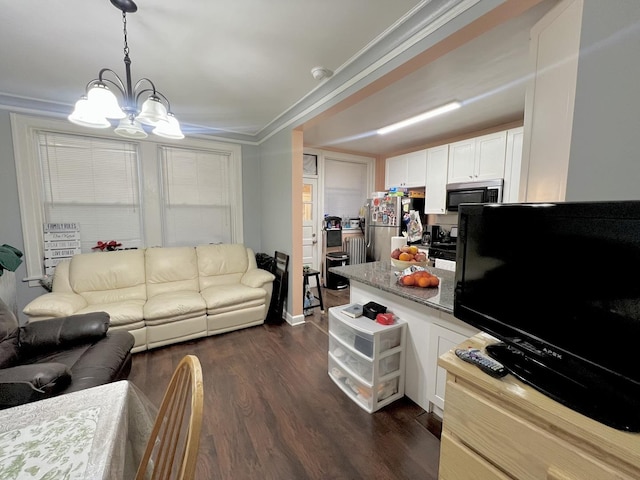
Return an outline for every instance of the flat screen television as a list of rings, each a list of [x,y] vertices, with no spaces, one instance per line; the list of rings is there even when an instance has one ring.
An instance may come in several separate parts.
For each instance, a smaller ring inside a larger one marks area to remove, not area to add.
[[[640,201],[616,202],[580,202],[505,204],[462,204],[459,209],[454,302],[454,316],[497,338],[500,342],[487,348],[487,353],[502,363],[514,375],[555,400],[591,418],[616,429],[640,432]]]

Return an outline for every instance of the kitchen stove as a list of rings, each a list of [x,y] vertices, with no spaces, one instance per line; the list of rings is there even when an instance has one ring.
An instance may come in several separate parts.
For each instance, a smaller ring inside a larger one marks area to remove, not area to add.
[[[442,259],[446,260],[455,261],[456,259],[456,242],[432,242],[429,247],[428,254],[429,259]]]

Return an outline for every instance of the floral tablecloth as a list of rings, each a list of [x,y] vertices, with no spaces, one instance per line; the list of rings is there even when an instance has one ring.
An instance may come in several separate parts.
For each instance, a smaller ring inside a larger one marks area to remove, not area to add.
[[[133,478],[157,413],[157,409],[136,386],[126,380],[0,411],[0,479],[120,479]]]

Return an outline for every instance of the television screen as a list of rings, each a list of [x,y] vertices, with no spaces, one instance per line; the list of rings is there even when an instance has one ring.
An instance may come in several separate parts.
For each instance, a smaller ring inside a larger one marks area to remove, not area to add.
[[[459,211],[454,316],[499,338],[505,343],[487,350],[521,379],[568,406],[611,426],[627,430],[640,431],[640,364],[637,360],[635,344],[640,337],[640,224],[640,202],[568,202],[537,204],[463,204]],[[615,414],[606,411],[611,408],[620,410]],[[611,414],[623,417],[611,419]]]

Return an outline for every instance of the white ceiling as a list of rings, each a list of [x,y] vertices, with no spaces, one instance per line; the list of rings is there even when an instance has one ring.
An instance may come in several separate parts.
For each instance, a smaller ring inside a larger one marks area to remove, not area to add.
[[[138,12],[126,15],[133,81],[148,76],[170,100],[172,108],[186,132],[221,136],[238,134],[259,140],[261,133],[306,97],[322,87],[309,73],[316,64],[340,72],[405,20],[413,10],[431,2],[423,0],[254,0],[177,2],[169,0],[137,0]],[[305,143],[371,153],[385,153],[448,134],[523,116],[528,28],[554,0],[547,0],[524,16],[483,35],[480,39],[430,64],[375,95],[305,131]],[[3,3],[2,26],[0,30],[0,105],[66,114],[101,68],[109,67],[124,77],[122,23],[121,13],[107,0],[25,0]],[[345,141],[341,139],[364,134],[392,122],[452,100],[467,102],[463,108],[438,120],[382,139],[374,136]]]
[[[326,147],[330,146],[354,151],[381,154],[400,151],[415,146],[523,119],[527,74],[531,67],[529,61],[529,30],[556,2],[543,2],[519,16],[488,31],[472,41],[439,58],[355,105],[304,131],[305,143]],[[387,135],[377,135],[375,130],[443,105],[452,101],[462,102],[462,108]]]

